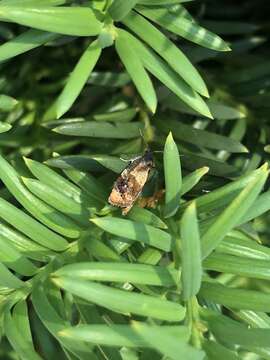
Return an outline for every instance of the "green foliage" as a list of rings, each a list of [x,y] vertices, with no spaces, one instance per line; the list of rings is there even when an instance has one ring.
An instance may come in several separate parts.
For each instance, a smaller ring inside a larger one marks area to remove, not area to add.
[[[270,359],[270,304],[269,171],[269,48],[268,3],[262,0],[233,2],[208,0],[0,0],[0,248],[0,359],[131,360]],[[124,218],[118,208],[111,206],[107,200],[116,178],[132,159],[146,151],[146,144],[153,152],[155,165],[139,199]]]
[[[194,201],[189,206],[185,211],[182,217],[180,225],[181,239],[181,247],[182,256],[181,269],[182,291],[184,301],[185,300],[188,300],[197,294],[201,286],[202,272],[201,249],[200,237],[198,224],[196,210],[196,206]]]
[[[181,191],[182,181],[181,167],[179,153],[176,145],[173,139],[171,132],[170,132],[166,140],[164,148],[164,154],[163,158],[164,162],[164,166],[165,188],[166,188],[165,195],[165,217],[167,218],[175,214],[179,208]],[[176,174],[176,176],[171,176],[172,172]]]

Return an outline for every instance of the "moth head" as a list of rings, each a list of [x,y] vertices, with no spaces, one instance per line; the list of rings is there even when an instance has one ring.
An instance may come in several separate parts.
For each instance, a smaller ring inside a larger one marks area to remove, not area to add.
[[[143,157],[143,161],[144,161],[146,166],[150,167],[154,167],[154,162],[153,153],[148,149],[147,149]]]

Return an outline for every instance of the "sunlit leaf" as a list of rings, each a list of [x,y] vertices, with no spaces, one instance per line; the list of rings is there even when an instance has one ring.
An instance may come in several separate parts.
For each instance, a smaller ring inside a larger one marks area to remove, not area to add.
[[[57,100],[57,108],[56,110],[57,114],[57,118],[59,118],[65,114],[70,108],[80,93],[87,80],[97,61],[101,53],[101,50],[96,41],[93,41],[84,52],[70,75],[66,84],[63,90]]]
[[[206,29],[200,26],[195,22],[180,16],[179,12],[171,12],[165,8],[139,8],[139,12],[143,15],[147,17],[154,22],[170,31],[183,37],[202,46],[218,51],[229,51],[230,49],[228,45],[218,36]]]
[[[130,41],[130,37],[129,33],[123,30],[118,29],[118,34],[115,43],[116,49],[121,60],[125,66],[137,89],[151,111],[154,113],[156,109],[157,104],[157,100],[155,92],[151,80],[148,75],[143,66],[141,59],[137,55],[132,46],[129,45]]]
[[[97,35],[101,29],[101,23],[96,18],[93,11],[89,7],[85,8],[79,7],[43,7],[40,9],[34,7],[0,6],[0,18],[3,20],[17,23],[21,25],[28,26],[33,28],[67,35],[90,36]]]
[[[207,282],[203,282],[199,295],[206,299],[225,306],[230,307],[237,309],[245,309],[265,312],[269,312],[270,307],[269,303],[270,295],[259,291],[254,290],[250,290],[230,288],[216,283]]]
[[[203,258],[207,257],[215,248],[225,236],[238,222],[243,216],[247,211],[252,204],[256,199],[262,189],[268,175],[268,171],[264,165],[257,177],[243,190],[241,192],[235,199],[221,214],[217,219],[209,228],[202,238],[202,254]]]
[[[149,346],[149,343],[141,337],[133,327],[128,325],[113,325],[109,326],[105,325],[83,325],[75,327],[64,329],[58,335],[69,338],[73,338],[80,340],[103,345],[117,346],[138,347],[136,346],[143,347]],[[188,338],[189,334],[188,328],[184,326],[162,326],[158,328],[160,332],[166,334],[170,334],[181,339],[181,341],[186,342]],[[144,324],[139,325],[151,331],[152,327]]]
[[[185,313],[185,309],[180,304],[163,299],[146,295],[121,290],[97,283],[89,281],[76,279],[75,282],[73,277],[65,276],[58,277],[53,277],[53,282],[61,288],[71,292],[71,293],[88,301],[93,302],[101,306],[114,311],[126,314],[131,313],[173,322],[183,319]]]
[[[176,285],[179,274],[175,269],[168,269],[164,267],[155,266],[139,264],[111,263],[92,263],[81,263],[68,265],[58,270],[54,275],[57,276],[69,276],[87,280],[122,282],[129,282],[141,284],[171,286]]]
[[[202,274],[201,251],[201,247],[198,223],[196,213],[196,206],[194,201],[185,211],[183,215],[180,223],[181,245],[181,262],[182,267],[181,276],[183,296],[183,300],[188,300],[192,297],[196,295],[200,288],[201,284]]]
[[[180,204],[180,200],[182,181],[181,169],[180,158],[177,146],[175,143],[171,131],[166,140],[164,148],[164,154],[163,159],[164,165],[165,185],[166,189],[165,196],[165,217],[170,217],[174,215],[178,209]]]
[[[204,82],[201,77],[197,71],[182,52],[171,41],[149,22],[141,16],[133,11],[132,11],[123,19],[123,23],[129,27],[133,31],[147,43],[181,76],[192,88],[201,94],[208,97],[208,91]]]
[[[162,335],[162,333],[158,327],[154,327],[153,329],[142,326],[138,323],[134,323],[133,326],[134,330],[158,351],[162,354],[169,357],[174,360],[179,359],[179,356],[184,358],[188,360],[199,360],[204,358],[204,352],[191,347],[191,346],[182,342],[181,340],[175,341],[175,337],[174,337],[167,333],[167,334]]]
[[[110,7],[109,8],[109,12],[113,19],[117,21],[118,21],[125,17],[129,12],[135,6],[138,1],[139,0],[133,0],[126,2],[128,1],[122,0],[114,0]]]
[[[156,228],[152,226],[141,223],[123,219],[117,218],[105,217],[103,218],[99,218],[91,219],[92,222],[102,229],[112,234],[120,236],[125,237],[132,240],[137,241],[156,247],[165,251],[169,251],[171,247],[171,242],[172,240],[170,234],[166,232]]]

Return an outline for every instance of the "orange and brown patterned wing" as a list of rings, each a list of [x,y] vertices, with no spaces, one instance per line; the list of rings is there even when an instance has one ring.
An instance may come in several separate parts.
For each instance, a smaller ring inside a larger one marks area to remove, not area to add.
[[[136,165],[131,168],[128,168],[124,170],[117,180],[111,193],[108,200],[110,204],[123,208],[122,213],[126,215],[133,205],[136,200],[140,194],[147,180],[149,174],[150,168],[147,164],[139,161]]]

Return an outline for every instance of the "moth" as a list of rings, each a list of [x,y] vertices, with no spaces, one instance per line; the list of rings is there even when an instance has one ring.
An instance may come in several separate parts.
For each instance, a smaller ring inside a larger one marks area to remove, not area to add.
[[[111,205],[116,206],[122,208],[122,214],[125,215],[128,213],[141,193],[145,184],[148,179],[150,171],[154,166],[153,154],[150,150],[146,150],[143,155],[133,160],[122,172],[114,184],[113,188],[109,197],[108,201]]]

